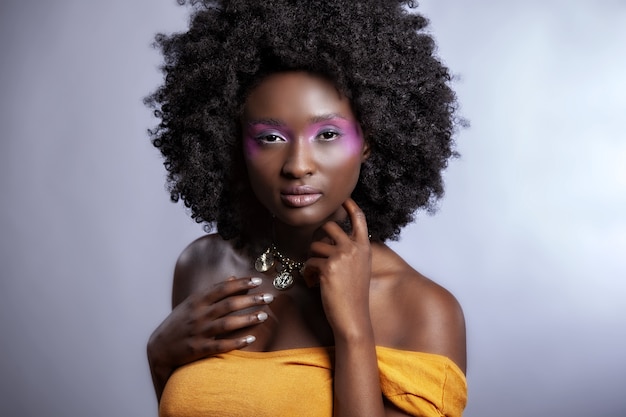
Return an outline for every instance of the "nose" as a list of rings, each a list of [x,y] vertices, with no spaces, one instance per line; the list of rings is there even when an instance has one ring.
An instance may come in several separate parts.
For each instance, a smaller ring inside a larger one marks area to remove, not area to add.
[[[316,167],[315,156],[311,145],[305,138],[299,138],[289,143],[282,169],[282,174],[287,177],[292,178],[303,178],[312,175],[315,171]]]

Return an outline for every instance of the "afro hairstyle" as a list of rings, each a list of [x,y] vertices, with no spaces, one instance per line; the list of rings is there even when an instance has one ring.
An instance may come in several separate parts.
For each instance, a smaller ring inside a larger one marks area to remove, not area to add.
[[[149,132],[153,144],[161,151],[168,174],[167,183],[173,201],[182,200],[195,220],[213,228],[225,239],[241,238],[260,205],[249,188],[242,152],[240,117],[247,94],[269,74],[286,71],[306,71],[328,79],[349,99],[371,150],[370,156],[363,164],[358,182],[352,196],[365,214],[372,240],[382,241],[398,238],[401,228],[412,221],[417,210],[435,211],[437,201],[443,194],[442,173],[451,157],[455,156],[453,137],[458,124],[456,97],[450,86],[451,74],[436,56],[434,39],[424,30],[429,21],[412,10],[413,2],[394,0],[253,0],[179,1],[192,7],[188,30],[182,33],[158,34],[155,43],[164,56],[164,83],[144,100],[161,122]]]

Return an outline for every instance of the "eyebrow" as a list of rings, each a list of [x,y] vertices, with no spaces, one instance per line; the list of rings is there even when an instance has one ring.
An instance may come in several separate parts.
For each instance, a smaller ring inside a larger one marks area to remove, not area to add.
[[[247,123],[248,126],[265,125],[277,127],[285,126],[287,124],[280,120],[271,118],[264,118],[252,120]],[[326,114],[315,116],[309,119],[309,123],[312,124],[323,122],[335,119],[349,120],[348,119],[336,113],[329,113],[331,114]]]
[[[286,125],[285,124],[279,120],[270,118],[265,118],[263,119],[258,119],[252,120],[248,122],[248,126],[253,126],[261,124],[266,125],[278,127]]]
[[[326,114],[313,117],[310,119],[310,123],[317,123],[331,120],[336,119],[349,120],[344,117],[336,113],[332,113],[330,114]]]

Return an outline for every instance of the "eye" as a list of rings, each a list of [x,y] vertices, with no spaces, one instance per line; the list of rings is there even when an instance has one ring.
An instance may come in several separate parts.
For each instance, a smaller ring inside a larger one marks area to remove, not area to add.
[[[331,141],[336,139],[342,135],[338,132],[334,130],[326,130],[321,132],[317,135],[317,139],[321,141]]]
[[[277,134],[272,133],[269,133],[265,134],[257,135],[256,138],[257,141],[263,143],[273,143],[284,142],[285,140],[283,137]]]

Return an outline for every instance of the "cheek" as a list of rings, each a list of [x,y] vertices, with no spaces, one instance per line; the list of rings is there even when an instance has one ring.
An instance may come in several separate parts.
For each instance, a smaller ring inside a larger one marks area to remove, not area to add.
[[[360,159],[363,147],[363,140],[360,134],[356,131],[345,135],[343,143],[344,148],[347,155],[352,158],[357,157]]]
[[[256,164],[254,161],[246,161],[248,174],[248,183],[252,192],[263,206],[267,207],[268,197],[273,193],[269,192],[272,188],[273,180],[263,168],[263,165]]]
[[[243,145],[244,157],[247,163],[254,160],[258,159],[260,149],[260,145],[254,138],[248,137],[244,137],[243,141]]]
[[[360,167],[363,149],[363,140],[361,136],[358,132],[351,132],[346,134],[330,149],[326,153],[323,158],[328,166],[342,167],[351,171],[356,166]]]
[[[255,195],[263,202],[263,197],[267,195],[267,190],[273,186],[276,175],[274,171],[277,169],[275,162],[276,158],[272,158],[268,152],[264,152],[258,142],[254,139],[248,140],[244,139],[243,144],[244,161],[246,166],[248,181]]]
[[[350,155],[344,152],[334,152],[333,155],[327,155],[324,159],[324,166],[320,168],[325,174],[330,183],[334,184],[332,188],[336,190],[336,192],[343,193],[347,191],[352,192],[358,180],[361,167],[361,160],[356,152]]]
[[[265,176],[273,167],[273,160],[267,151],[264,152],[261,144],[253,138],[243,138],[243,147],[244,159],[251,182],[256,178]]]
[[[359,162],[362,158],[364,142],[359,125],[356,123],[345,123],[343,127],[344,133],[338,144],[341,146],[343,152],[347,159],[359,158]]]

